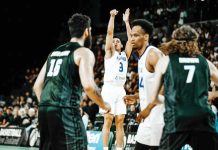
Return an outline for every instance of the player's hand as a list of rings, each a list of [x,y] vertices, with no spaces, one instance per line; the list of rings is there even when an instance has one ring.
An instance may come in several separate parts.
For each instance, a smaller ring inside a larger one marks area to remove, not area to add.
[[[123,15],[123,20],[124,22],[128,22],[129,21],[130,9],[128,7]]]
[[[150,113],[151,110],[150,110],[146,108],[147,109],[145,109],[139,113],[137,117],[136,116],[136,121],[137,123],[141,123],[141,121],[143,121],[146,117],[147,119],[147,117]]]
[[[135,95],[127,95],[123,97],[125,104],[130,105],[135,104],[137,101],[137,97],[136,99]]]
[[[144,110],[140,112],[136,119],[136,122],[139,123],[143,120],[148,117],[150,113],[154,106],[155,108],[156,104],[157,106],[156,101],[153,102],[149,104],[148,105]]]
[[[208,92],[208,103],[211,104],[212,104],[212,103],[215,98],[214,97],[214,93],[215,92],[212,91]]]
[[[110,15],[112,16],[116,16],[118,13],[119,12],[115,9],[114,9],[110,11]]]
[[[111,111],[111,107],[109,103],[105,102],[105,106],[104,110],[105,112],[103,113],[109,113]]]

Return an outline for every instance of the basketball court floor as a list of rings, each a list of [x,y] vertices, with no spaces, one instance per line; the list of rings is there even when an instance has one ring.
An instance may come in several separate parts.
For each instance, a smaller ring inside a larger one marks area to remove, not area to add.
[[[39,150],[39,148],[31,147],[24,147],[10,146],[0,145],[0,150]]]

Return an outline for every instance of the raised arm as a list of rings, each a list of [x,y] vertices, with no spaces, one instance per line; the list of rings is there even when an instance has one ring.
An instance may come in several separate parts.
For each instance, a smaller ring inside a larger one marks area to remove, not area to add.
[[[84,48],[79,48],[79,49],[75,51],[74,55],[76,63],[79,67],[79,73],[81,81],[83,87],[85,92],[89,98],[93,100],[96,104],[107,112],[110,111],[110,106],[104,102],[100,94],[100,91],[94,81],[94,76],[93,69],[95,62],[95,58],[93,53],[88,49],[83,47]]]
[[[115,9],[114,9],[110,11],[110,17],[108,25],[106,38],[105,49],[105,56],[107,57],[111,57],[113,54],[115,50],[113,47],[113,43],[114,29],[114,24],[115,16],[117,15],[118,11]]]
[[[38,76],[34,84],[33,89],[39,102],[40,102],[40,98],[44,84],[45,76],[46,71],[47,61],[46,61],[43,66],[39,74],[38,75]]]
[[[129,22],[130,9],[128,7],[123,15],[123,20],[125,23],[127,35],[128,40],[125,47],[125,51],[128,59],[130,56],[132,51],[131,38],[131,28]]]

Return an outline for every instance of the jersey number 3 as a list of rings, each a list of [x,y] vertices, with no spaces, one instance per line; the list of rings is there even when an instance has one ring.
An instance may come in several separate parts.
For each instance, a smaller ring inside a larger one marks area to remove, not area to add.
[[[60,70],[60,65],[61,65],[63,60],[61,59],[59,59],[55,60],[57,59],[51,59],[50,63],[50,67],[48,72],[47,75],[49,77],[53,76],[57,76]]]
[[[193,65],[184,65],[184,70],[188,70],[188,75],[187,76],[186,83],[191,83],[192,82],[195,70],[195,66]]]

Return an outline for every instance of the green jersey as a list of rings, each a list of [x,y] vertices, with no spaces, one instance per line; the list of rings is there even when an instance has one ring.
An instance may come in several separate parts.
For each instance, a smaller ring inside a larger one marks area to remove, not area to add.
[[[211,107],[208,103],[208,91],[210,83],[210,72],[208,64],[205,58],[201,55],[195,57],[191,57],[187,55],[183,55],[176,53],[169,55],[170,60],[166,72],[164,76],[165,102],[165,111],[164,115],[165,125],[165,131],[168,133],[172,133],[176,132],[193,130],[200,131],[208,131],[215,132],[214,121],[214,114],[212,111]]]
[[[41,96],[41,100],[40,105],[43,106],[49,106],[68,107],[79,108],[79,105],[82,92],[82,88],[77,66],[74,61],[74,51],[80,47],[81,46],[77,43],[69,42],[65,44],[58,47],[52,52],[50,54],[48,57],[47,61],[47,65],[44,84],[43,90]]]

